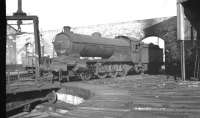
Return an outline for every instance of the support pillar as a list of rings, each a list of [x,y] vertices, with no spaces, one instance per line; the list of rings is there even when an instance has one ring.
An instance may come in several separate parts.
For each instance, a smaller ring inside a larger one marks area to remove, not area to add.
[[[181,40],[181,76],[183,81],[185,81],[186,77],[185,72],[185,47],[184,42],[185,38],[184,40],[185,37],[184,32],[185,34],[184,29],[184,24],[185,26],[184,21],[184,9],[181,3],[177,2],[177,36],[178,40]]]

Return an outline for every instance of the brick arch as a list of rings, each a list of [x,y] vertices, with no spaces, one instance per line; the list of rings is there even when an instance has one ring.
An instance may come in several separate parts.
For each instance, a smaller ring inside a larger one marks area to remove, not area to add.
[[[174,17],[170,17],[170,18],[164,21],[146,28],[144,29],[143,30],[144,35],[143,36],[141,40],[142,40],[148,37],[152,36],[156,36],[164,40],[165,46],[165,60],[166,72],[170,74],[171,74],[175,73],[173,72],[180,73],[180,69],[177,69],[177,65],[175,68],[174,63],[178,64],[177,63],[177,61],[180,62],[180,55],[181,57],[180,50],[180,46],[178,41],[177,40],[177,18],[175,15]],[[173,70],[176,69],[178,70]]]
[[[162,38],[156,35],[151,35],[146,37],[145,37],[141,40],[139,41],[143,41],[147,39],[147,38],[154,37],[158,38],[163,40],[165,44],[165,40]]]
[[[147,28],[143,29],[144,34],[142,38],[140,39],[142,40],[148,37],[152,36],[156,36],[164,40],[165,44],[165,49],[166,55],[165,53],[166,59],[164,60],[168,61],[180,59],[180,54],[178,50],[180,49],[177,39],[177,17],[175,16],[173,17],[172,17],[164,21],[157,24],[151,26]]]
[[[175,16],[173,17],[172,17],[164,21],[157,24],[151,26],[144,29],[143,30],[143,34],[144,34],[142,38],[145,38],[151,36],[156,36],[161,38],[167,42],[169,41],[167,40],[176,40],[177,38],[177,17]]]

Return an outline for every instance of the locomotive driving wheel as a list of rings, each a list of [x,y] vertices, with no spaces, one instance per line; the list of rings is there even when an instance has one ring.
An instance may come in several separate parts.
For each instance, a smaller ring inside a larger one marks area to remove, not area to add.
[[[125,77],[127,74],[127,70],[124,70],[119,72],[120,77]]]
[[[103,72],[100,72],[96,75],[101,79],[103,79],[107,77],[107,73]]]
[[[118,72],[116,71],[114,72],[110,72],[109,75],[111,78],[116,78],[118,76]]]
[[[92,76],[92,74],[87,72],[86,73],[82,73],[80,74],[80,78],[83,80],[90,80]]]
[[[144,65],[140,64],[137,65],[136,64],[134,68],[136,73],[139,74],[140,73],[144,73]]]

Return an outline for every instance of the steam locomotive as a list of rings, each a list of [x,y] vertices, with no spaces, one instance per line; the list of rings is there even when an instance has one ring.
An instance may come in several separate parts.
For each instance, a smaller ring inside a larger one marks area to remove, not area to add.
[[[163,50],[156,45],[152,44],[145,44],[140,42],[136,39],[123,36],[118,36],[113,39],[101,37],[101,34],[97,32],[93,33],[90,37],[89,35],[78,34],[71,31],[69,26],[65,26],[63,31],[55,36],[53,43],[54,49],[58,57],[53,58],[51,63],[49,67],[56,77],[61,75],[57,73],[61,71],[64,76],[69,78],[75,76],[79,77],[83,80],[88,80],[94,77],[103,78],[110,77],[114,78],[120,76],[125,76],[130,73],[158,73],[163,63]]]

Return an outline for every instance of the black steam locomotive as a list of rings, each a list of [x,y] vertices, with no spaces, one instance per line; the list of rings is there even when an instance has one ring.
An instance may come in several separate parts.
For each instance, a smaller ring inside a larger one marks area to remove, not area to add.
[[[145,44],[136,40],[138,39],[129,38],[125,36],[118,36],[113,39],[105,38],[101,37],[101,33],[93,33],[92,36],[74,33],[70,31],[70,27],[66,26],[68,27],[64,27],[64,31],[56,35],[53,44],[57,57],[53,59],[49,67],[56,77],[61,75],[57,73],[62,71],[62,74],[69,78],[70,77],[77,76],[84,80],[88,80],[96,76],[99,78],[103,78],[110,77],[114,78],[118,76],[125,76],[129,73],[158,73],[163,63],[163,50],[156,45],[150,44]]]

